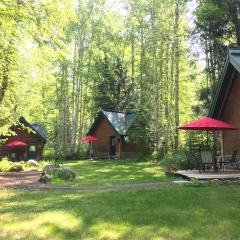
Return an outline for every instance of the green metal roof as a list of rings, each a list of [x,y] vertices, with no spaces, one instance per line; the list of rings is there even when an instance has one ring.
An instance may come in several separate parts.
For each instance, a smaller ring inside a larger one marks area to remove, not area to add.
[[[39,138],[45,143],[46,143],[46,135],[43,127],[40,125],[36,123],[29,123],[25,118],[21,116],[19,119],[19,122],[32,129]]]
[[[229,90],[231,86],[232,81],[235,75],[240,73],[240,48],[228,48],[228,50],[223,69],[221,73],[216,91],[209,113],[209,117],[212,117],[217,119],[221,118],[222,111],[224,106],[224,104],[228,95]]]
[[[102,111],[103,113],[109,121],[114,128],[118,134],[123,135],[125,135],[126,134],[129,127],[130,127],[134,120],[136,116],[136,113],[130,113],[116,112]]]
[[[132,124],[136,117],[136,113],[126,113],[122,112],[106,111],[101,111],[98,115],[90,129],[87,135],[91,134],[95,131],[98,124],[102,118],[102,117],[106,117],[108,121],[116,132],[117,133],[120,135],[126,135],[129,128]]]

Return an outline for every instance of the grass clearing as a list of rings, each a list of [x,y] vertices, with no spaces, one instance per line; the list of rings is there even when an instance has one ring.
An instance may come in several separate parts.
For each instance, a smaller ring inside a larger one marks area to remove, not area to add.
[[[240,229],[239,231],[240,211],[239,204],[240,194],[240,190],[239,186],[228,186],[186,187],[172,187],[155,190],[118,191],[106,192],[84,192],[40,191],[0,190],[0,239],[29,239],[33,240],[37,239],[112,239],[129,239],[133,240],[150,239],[219,239],[239,239]]]
[[[158,162],[154,161],[146,161],[140,162],[132,160],[96,160],[92,161],[88,160],[81,160],[77,161],[73,161],[63,162],[64,166],[67,166],[74,170],[77,174],[76,180],[70,181],[66,181],[59,179],[55,179],[52,184],[61,185],[85,186],[108,185],[117,185],[135,183],[157,182],[162,181],[167,181],[171,178],[166,177],[163,169]]]

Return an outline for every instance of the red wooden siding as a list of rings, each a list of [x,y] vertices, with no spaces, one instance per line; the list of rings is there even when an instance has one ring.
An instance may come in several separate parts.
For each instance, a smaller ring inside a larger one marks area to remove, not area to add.
[[[14,136],[9,136],[7,141],[6,142],[6,143],[10,142],[14,140],[18,140],[24,142],[29,145],[32,144],[36,145],[36,149],[38,158],[42,158],[43,153],[44,145],[43,141],[38,138],[34,133],[20,127],[16,127],[13,131],[17,134]],[[0,148],[1,157],[6,155],[12,151],[11,148],[2,146]],[[28,147],[25,148],[28,150]]]
[[[96,152],[104,153],[108,153],[109,149],[109,136],[118,136],[118,135],[114,130],[106,118],[103,118],[98,125],[93,135],[94,136],[100,139],[96,142],[93,142],[93,150]],[[116,152],[118,152],[118,146],[116,149]]]
[[[137,146],[134,144],[128,143],[124,143],[121,138],[121,136],[117,133],[109,122],[104,116],[101,121],[98,124],[95,131],[92,135],[100,139],[96,142],[93,142],[93,149],[95,153],[102,153],[106,154],[109,153],[109,137],[112,136],[116,136],[116,156],[119,157],[124,157],[131,154],[135,153],[137,150]]]
[[[226,122],[231,123],[240,128],[240,75],[236,75],[238,76],[233,80],[232,85],[230,89],[228,97],[226,101],[223,109],[222,120]],[[235,150],[236,150],[240,149],[240,131],[223,131],[224,152],[225,155],[230,155]]]

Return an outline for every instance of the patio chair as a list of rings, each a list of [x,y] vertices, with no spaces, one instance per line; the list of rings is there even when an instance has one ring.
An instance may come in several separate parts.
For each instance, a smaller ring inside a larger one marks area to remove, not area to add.
[[[217,169],[217,167],[215,162],[211,151],[201,151],[201,168],[205,173],[206,171],[206,169],[211,169],[213,166],[216,171]]]
[[[200,170],[199,165],[199,163],[196,159],[191,152],[185,152],[187,163],[187,170],[191,170],[196,169]]]
[[[238,150],[234,150],[232,154],[231,159],[229,161],[225,160],[222,162],[223,166],[223,170],[224,170],[226,165],[228,165],[232,167],[234,169],[239,169],[240,165],[240,163],[238,159],[237,158]]]

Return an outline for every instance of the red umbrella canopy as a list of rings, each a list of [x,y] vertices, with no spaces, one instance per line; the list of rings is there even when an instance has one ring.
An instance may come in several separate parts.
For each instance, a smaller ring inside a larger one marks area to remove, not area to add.
[[[10,147],[26,147],[27,145],[27,144],[21,141],[15,140],[13,141],[12,141],[6,144],[5,146]]]
[[[90,136],[86,136],[80,139],[82,140],[79,141],[84,142],[95,142],[99,140],[99,139],[93,136],[89,135]]]
[[[212,118],[204,117],[206,118],[199,119],[178,127],[179,129],[192,130],[214,131],[223,130],[238,130],[240,129],[231,124],[218,120]]]

